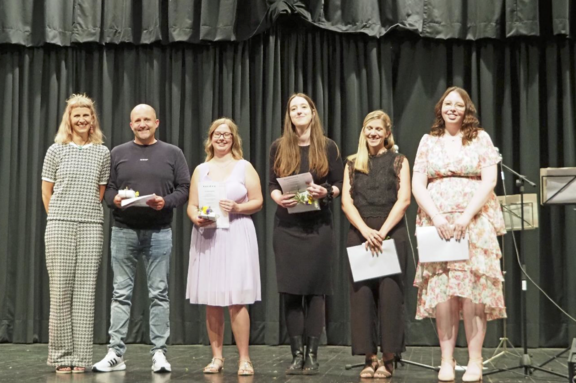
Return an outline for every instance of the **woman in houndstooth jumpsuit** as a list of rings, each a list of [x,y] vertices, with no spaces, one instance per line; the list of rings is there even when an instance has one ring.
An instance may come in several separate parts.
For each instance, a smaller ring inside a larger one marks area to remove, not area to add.
[[[72,95],[67,104],[54,144],[47,150],[42,171],[42,198],[48,216],[45,235],[46,261],[49,276],[50,294],[49,345],[48,365],[56,366],[56,373],[84,373],[86,367],[92,365],[92,355],[95,284],[102,255],[103,235],[103,211],[101,202],[110,172],[110,152],[102,143],[103,138],[92,100],[84,95]]]

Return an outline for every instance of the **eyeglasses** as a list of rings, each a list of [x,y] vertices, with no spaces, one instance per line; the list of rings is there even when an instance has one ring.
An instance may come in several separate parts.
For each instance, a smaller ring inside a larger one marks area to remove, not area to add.
[[[228,132],[214,132],[213,135],[214,138],[220,138],[224,137],[224,138],[228,139],[232,137],[232,133]]]

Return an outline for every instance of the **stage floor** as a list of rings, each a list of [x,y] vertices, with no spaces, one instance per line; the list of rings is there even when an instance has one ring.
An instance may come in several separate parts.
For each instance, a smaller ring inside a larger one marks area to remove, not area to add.
[[[52,367],[46,365],[47,344],[16,345],[12,344],[0,344],[0,382],[20,383],[39,382],[62,383],[66,382],[131,383],[201,382],[208,383],[225,383],[229,382],[248,383],[295,382],[318,383],[368,382],[372,379],[358,379],[359,367],[347,371],[344,365],[363,362],[363,357],[351,357],[349,347],[329,346],[319,348],[320,374],[315,376],[302,376],[288,377],[284,375],[284,370],[291,360],[289,347],[252,346],[250,350],[256,373],[254,377],[236,377],[238,356],[235,346],[225,346],[226,363],[223,375],[202,375],[202,369],[210,360],[210,348],[206,346],[170,346],[168,356],[173,368],[172,374],[155,374],[150,372],[151,358],[148,352],[150,347],[146,345],[129,345],[126,356],[127,370],[123,372],[64,375],[54,373]],[[401,383],[436,382],[436,372],[411,365],[399,366],[392,379],[375,381]],[[567,379],[539,372],[525,378],[521,369],[485,377],[483,382],[567,382]],[[409,347],[403,358],[425,364],[438,365],[440,356],[439,347]],[[528,351],[533,358],[534,364],[542,363],[562,350],[556,349],[532,349]],[[567,353],[546,366],[556,372],[567,375]],[[499,369],[518,365],[519,357],[506,355],[492,362]],[[107,351],[105,345],[94,345],[94,361],[103,357]],[[466,349],[456,349],[457,362],[467,364]],[[493,355],[494,349],[486,349],[484,353],[485,359]],[[457,373],[457,381],[461,381],[462,371]]]

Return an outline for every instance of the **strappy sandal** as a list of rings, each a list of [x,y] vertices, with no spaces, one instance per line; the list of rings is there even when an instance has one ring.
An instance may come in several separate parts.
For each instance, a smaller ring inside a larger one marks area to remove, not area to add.
[[[373,378],[375,373],[375,370],[379,368],[379,361],[377,357],[378,356],[374,356],[370,359],[366,359],[365,361],[365,365],[359,376],[361,378]]]
[[[74,367],[73,367],[71,372],[74,374],[83,373],[87,372],[85,367],[76,366]]]
[[[216,374],[221,373],[224,367],[224,364],[225,358],[218,358],[214,357],[208,365],[203,369],[203,373],[206,374]]]
[[[55,368],[55,372],[58,374],[71,374],[72,372],[72,368],[71,366],[67,366],[61,365],[62,366],[58,366]]]
[[[466,371],[462,377],[462,381],[465,382],[478,382],[482,381],[483,369],[483,361],[482,357],[478,357],[474,358],[470,358],[468,364]],[[480,370],[479,371],[478,373],[471,373],[469,372],[469,368],[471,365],[476,367]]]
[[[392,377],[393,376],[394,366],[395,359],[393,357],[392,359],[385,361],[382,359],[378,368],[375,372],[373,377],[375,378],[373,379],[387,379]]]
[[[253,376],[254,374],[254,370],[252,362],[249,360],[241,360],[239,361],[238,376]]]

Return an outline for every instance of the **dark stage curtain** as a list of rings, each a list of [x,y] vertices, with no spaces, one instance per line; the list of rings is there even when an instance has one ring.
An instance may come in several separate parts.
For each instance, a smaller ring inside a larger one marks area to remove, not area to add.
[[[377,40],[363,35],[340,34],[315,28],[292,28],[285,23],[244,42],[209,44],[96,45],[27,47],[0,44],[0,249],[0,342],[47,342],[48,336],[49,295],[43,240],[46,218],[41,201],[40,178],[43,157],[57,130],[67,96],[84,91],[96,100],[108,148],[133,139],[128,125],[130,108],[143,101],[156,107],[160,121],[159,138],[182,148],[192,169],[204,159],[202,140],[211,121],[220,116],[233,117],[240,127],[246,158],[256,166],[266,192],[268,148],[280,134],[286,101],[292,92],[305,91],[315,100],[328,135],[337,142],[344,156],[355,152],[363,116],[380,107],[392,115],[396,140],[412,166],[419,140],[431,127],[435,102],[452,83],[467,88],[478,108],[481,122],[504,155],[504,162],[536,181],[541,167],[576,166],[575,108],[576,92],[575,43],[567,38],[486,40],[434,40],[395,34]],[[576,279],[571,275],[576,268],[576,212],[567,207],[540,207],[540,229],[526,233],[520,247],[525,253],[528,272],[563,307],[573,315],[576,311]],[[265,191],[265,208],[254,216],[259,241],[263,301],[251,307],[252,343],[273,345],[287,341],[277,290],[271,238],[275,206]],[[174,242],[170,281],[172,344],[207,343],[203,307],[189,305],[184,299],[191,225],[182,208],[177,211],[173,224]],[[336,205],[335,224],[338,249],[333,262],[334,295],[328,298],[325,340],[330,344],[349,345],[349,318],[347,260],[344,246],[348,223]],[[566,346],[576,332],[574,324],[563,316],[530,284],[528,291],[528,330],[530,347]],[[520,342],[520,272],[508,233],[505,238],[506,291],[508,335],[517,346]],[[97,285],[95,342],[106,343],[112,283],[109,255],[110,214],[108,209],[103,261]],[[409,345],[437,345],[434,327],[430,321],[414,321],[416,289],[411,287],[415,269],[411,261],[406,277],[407,339]],[[148,303],[142,268],[137,277],[128,342],[148,342]],[[486,346],[495,346],[502,333],[503,320],[490,323]],[[415,202],[408,211],[409,228],[414,232]],[[516,192],[511,175],[506,178],[508,193]],[[225,342],[232,341],[228,325]]]
[[[66,46],[76,43],[116,44],[125,42],[136,44],[187,42],[242,41],[272,27],[281,15],[292,15],[316,26],[339,32],[359,32],[378,38],[394,29],[409,30],[423,37],[443,39],[452,38],[475,40],[485,38],[501,39],[518,36],[536,36],[567,35],[573,37],[576,23],[576,7],[572,0],[486,0],[478,1],[456,0],[259,0],[148,0],[141,1],[120,0],[0,0],[0,42],[30,46],[38,46],[47,43]]]

